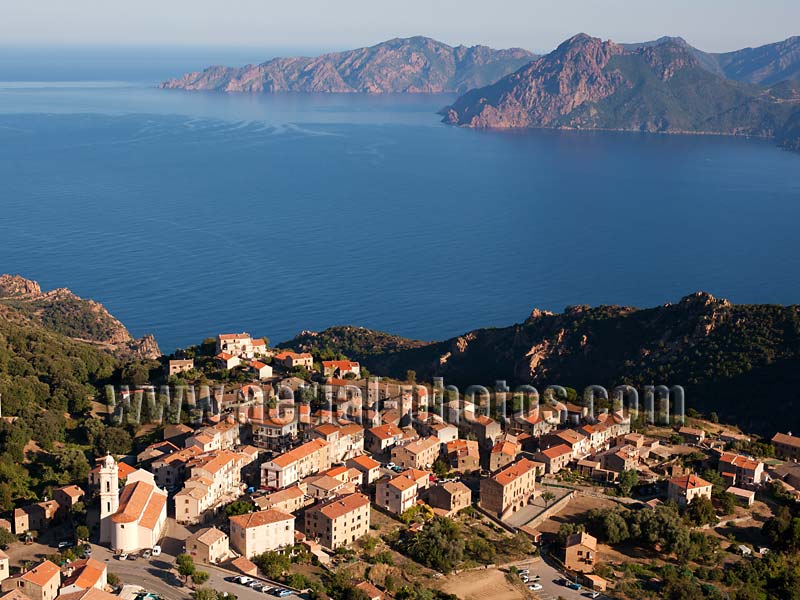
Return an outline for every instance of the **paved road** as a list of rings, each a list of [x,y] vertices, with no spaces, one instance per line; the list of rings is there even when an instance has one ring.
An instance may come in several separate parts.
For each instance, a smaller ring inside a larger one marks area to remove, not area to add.
[[[157,593],[166,600],[186,600],[190,598],[191,589],[184,586],[180,578],[172,569],[174,562],[174,555],[165,554],[147,559],[140,558],[134,561],[129,560],[121,561],[115,558],[107,548],[93,544],[93,558],[107,563],[109,572],[119,576],[123,584],[139,585],[148,591]],[[275,596],[255,591],[245,586],[225,581],[224,577],[231,576],[230,572],[208,565],[198,565],[198,568],[208,572],[210,576],[204,587],[210,587],[218,591],[232,593],[240,600],[265,600],[275,598]],[[302,596],[294,595],[287,597],[287,600],[301,600]],[[271,587],[281,585],[271,581]]]
[[[535,559],[531,561],[522,561],[515,564],[519,568],[528,568],[530,571],[529,577],[536,575],[540,575],[540,579],[536,582],[542,584],[543,590],[532,593],[541,600],[556,600],[559,596],[568,600],[584,600],[590,596],[590,592],[584,588],[578,591],[566,587],[559,582],[563,579],[563,575],[555,568],[540,559]],[[597,600],[607,600],[607,597],[601,595]]]

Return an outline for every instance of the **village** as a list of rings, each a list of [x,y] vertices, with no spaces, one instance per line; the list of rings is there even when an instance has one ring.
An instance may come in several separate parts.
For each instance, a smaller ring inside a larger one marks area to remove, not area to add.
[[[147,430],[158,438],[131,455],[99,455],[87,479],[59,487],[48,497],[2,516],[0,527],[13,535],[0,552],[2,600],[114,600],[254,598],[256,594],[290,598],[426,598],[469,597],[524,598],[638,597],[638,591],[665,584],[664,572],[688,548],[696,550],[696,565],[732,566],[774,552],[764,526],[800,497],[800,438],[783,431],[762,442],[711,417],[690,414],[685,423],[657,426],[636,422],[624,411],[602,407],[593,415],[576,399],[543,404],[524,416],[496,419],[482,407],[462,398],[445,403],[441,414],[431,410],[430,387],[389,381],[372,390],[358,361],[316,359],[312,354],[270,350],[265,340],[242,333],[217,336],[213,368],[238,373],[236,392],[221,399],[221,411],[198,426],[175,422]],[[285,420],[276,407],[279,385],[301,391],[313,381],[325,384],[327,404],[300,404],[294,419]],[[662,542],[652,551],[629,523],[678,517],[689,541]],[[198,372],[197,358],[174,358],[164,364],[165,377],[175,380]],[[358,412],[352,410],[354,390],[359,390]]]

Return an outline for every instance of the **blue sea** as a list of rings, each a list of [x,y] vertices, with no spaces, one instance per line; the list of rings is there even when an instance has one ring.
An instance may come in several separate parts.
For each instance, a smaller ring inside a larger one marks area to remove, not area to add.
[[[441,124],[437,113],[453,96],[235,95],[158,90],[158,81],[210,63],[241,64],[263,60],[278,51],[266,49],[3,49],[0,60],[0,272],[16,273],[100,301],[136,335],[153,332],[166,352],[224,331],[245,331],[280,342],[303,330],[352,323],[421,339],[442,339],[477,327],[506,325],[523,320],[534,307],[558,311],[571,304],[659,305],[700,289],[743,303],[800,303],[800,154],[782,151],[768,141],[720,137],[549,131],[501,132],[458,129]]]

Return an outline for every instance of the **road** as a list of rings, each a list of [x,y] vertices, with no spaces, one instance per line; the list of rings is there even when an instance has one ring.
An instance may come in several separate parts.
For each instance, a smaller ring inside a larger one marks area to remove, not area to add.
[[[166,600],[188,600],[192,590],[184,585],[177,573],[173,570],[174,556],[163,552],[160,556],[147,559],[129,560],[121,561],[115,558],[107,548],[93,544],[92,558],[108,563],[108,573],[114,573],[120,578],[123,584],[139,585],[148,591],[156,593]],[[218,591],[234,594],[239,600],[265,600],[275,598],[275,596],[255,591],[245,586],[225,581],[225,577],[232,576],[230,572],[211,565],[198,565],[199,570],[208,571],[210,578],[202,587],[209,587]],[[287,600],[302,600],[302,595],[286,596]],[[270,582],[270,587],[278,587],[282,584]]]

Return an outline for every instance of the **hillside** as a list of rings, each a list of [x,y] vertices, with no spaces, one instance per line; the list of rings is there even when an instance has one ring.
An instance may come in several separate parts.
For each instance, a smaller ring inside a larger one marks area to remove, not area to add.
[[[525,66],[490,86],[470,91],[443,111],[446,123],[475,128],[509,128],[532,127],[625,130],[659,132],[695,132],[775,137],[781,134],[790,116],[800,108],[797,100],[783,97],[769,89],[729,80],[708,70],[695,51],[682,40],[670,38],[632,48],[580,34],[561,44],[555,51]]]
[[[346,348],[346,354],[348,358],[362,362],[366,361],[373,357],[385,355],[426,346],[431,343],[416,340],[412,340],[391,334],[353,326],[335,326],[321,332],[303,331],[292,339],[280,344],[280,348],[292,349],[299,352],[308,352],[321,356],[325,356],[340,353]]]
[[[46,330],[89,343],[108,350],[118,356],[128,358],[154,359],[160,357],[161,353],[155,340],[151,335],[135,340],[122,323],[115,318],[99,303],[81,298],[64,288],[43,292],[37,282],[25,279],[17,275],[0,275],[0,304],[11,308]]]
[[[249,65],[239,68],[215,66],[163,82],[160,87],[164,89],[207,90],[234,92],[313,92],[336,93],[423,93],[464,92],[472,88],[489,84],[535,58],[530,52],[519,48],[496,50],[484,46],[454,47],[423,36],[403,39],[394,39],[369,47],[311,57],[276,58],[257,65]]]
[[[722,72],[727,78],[749,83],[765,85],[772,85],[784,80],[800,80],[800,36],[794,36],[782,41],[753,48],[747,48],[731,52],[711,55],[719,66]]]
[[[474,384],[491,385],[500,378],[514,384],[531,383],[541,388],[552,383],[580,389],[593,383],[611,388],[624,382],[640,387],[650,384],[684,385],[688,405],[702,411],[717,411],[721,418],[755,432],[768,433],[778,429],[800,429],[800,417],[771,408],[780,402],[795,406],[800,396],[800,306],[736,305],[700,292],[672,304],[646,309],[616,306],[570,307],[561,315],[535,310],[525,322],[503,328],[479,329],[446,341],[424,344],[394,339],[393,346],[377,354],[360,351],[360,343],[352,348],[344,338],[337,348],[342,354],[356,357],[374,373],[403,378],[407,370],[416,370],[419,379],[429,380],[433,376],[444,376],[445,382],[463,387]],[[318,336],[334,339],[324,331]]]

